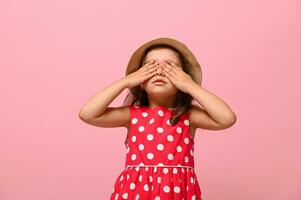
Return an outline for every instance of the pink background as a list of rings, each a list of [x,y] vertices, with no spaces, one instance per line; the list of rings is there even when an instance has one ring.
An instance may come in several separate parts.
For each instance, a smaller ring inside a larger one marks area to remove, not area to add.
[[[237,123],[229,129],[218,131],[198,130],[195,141],[195,157],[196,169],[204,200],[284,200],[301,200],[300,93],[300,59],[297,60],[297,52],[300,52],[300,30],[297,23],[297,5],[297,0],[243,1],[239,0],[201,1],[88,1],[54,0],[43,1],[37,0],[1,0],[0,5],[1,126],[0,135],[0,200],[99,200],[108,199],[112,191],[114,182],[124,166],[126,149],[123,143],[126,135],[126,128],[103,128],[91,126],[79,120],[78,115],[80,107],[96,92],[124,75],[125,67],[132,52],[144,42],[157,37],[173,37],[187,44],[197,57],[203,69],[203,87],[211,91],[226,101],[233,109],[237,115]],[[121,105],[127,91],[123,91],[109,106]]]

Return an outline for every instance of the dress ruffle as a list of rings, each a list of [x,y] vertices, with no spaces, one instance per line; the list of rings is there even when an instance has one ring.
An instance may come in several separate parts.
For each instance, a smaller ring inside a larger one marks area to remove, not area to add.
[[[193,169],[177,167],[149,167],[129,167],[123,170],[118,177],[114,185],[113,191],[111,195],[110,200],[122,200],[126,199],[135,200],[141,199],[140,200],[148,199],[157,200],[201,200],[201,192],[195,172]]]

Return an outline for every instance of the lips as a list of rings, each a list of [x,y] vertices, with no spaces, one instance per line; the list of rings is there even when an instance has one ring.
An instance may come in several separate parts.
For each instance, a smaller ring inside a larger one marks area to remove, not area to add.
[[[160,82],[166,83],[167,82],[160,78],[155,80],[151,83]]]

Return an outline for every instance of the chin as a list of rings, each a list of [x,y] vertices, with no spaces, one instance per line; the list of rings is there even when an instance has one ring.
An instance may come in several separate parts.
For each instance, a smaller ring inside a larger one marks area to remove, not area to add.
[[[171,89],[167,88],[169,89],[163,88],[165,89],[161,88],[154,88],[146,91],[148,95],[155,96],[161,96],[159,97],[169,96],[173,95],[177,93],[177,89]]]

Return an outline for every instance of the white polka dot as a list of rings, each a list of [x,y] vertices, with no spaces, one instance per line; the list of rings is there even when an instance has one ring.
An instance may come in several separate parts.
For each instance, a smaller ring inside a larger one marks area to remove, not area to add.
[[[189,142],[189,138],[185,137],[184,139],[184,143],[188,144]]]
[[[144,186],[144,190],[147,191],[149,191],[149,187],[148,184],[145,184]]]
[[[132,154],[131,159],[134,160],[136,159],[136,154]]]
[[[182,133],[182,128],[181,127],[177,127],[176,129],[177,133],[180,133],[178,134]]]
[[[165,122],[170,126],[171,126],[170,121],[170,119],[169,119]]]
[[[174,157],[172,153],[169,153],[167,157],[168,157],[169,160],[173,160]]]
[[[117,200],[119,195],[120,194],[116,193],[115,198],[115,200]]]
[[[167,138],[168,141],[171,142],[175,139],[174,138],[172,135],[168,135]]]
[[[127,181],[129,178],[129,174],[127,174]]]
[[[149,122],[149,124],[152,124],[154,122],[154,118],[152,118]]]
[[[157,130],[158,133],[163,133],[164,129],[162,127],[158,127]]]
[[[182,152],[182,147],[178,145],[177,147],[177,151],[180,152]]]
[[[140,131],[138,132],[143,132],[145,128],[143,127],[145,126],[139,126],[138,130]]]
[[[158,113],[158,115],[162,117],[163,115],[164,117],[164,114],[162,110],[160,110],[156,113]]]
[[[165,164],[161,163],[156,164],[159,166],[163,166]]]
[[[158,195],[157,198],[156,196],[154,200],[160,200],[160,197]]]
[[[144,163],[139,163],[139,166],[145,166]]]
[[[168,186],[164,186],[163,189],[163,191],[167,193],[170,192],[170,187]]]
[[[194,178],[192,177],[190,177],[190,182],[194,184]]]
[[[136,183],[131,183],[130,185],[130,189],[133,190],[134,190],[136,185],[134,184]]]
[[[152,141],[154,138],[155,137],[151,134],[148,134],[147,136],[147,140]]]
[[[158,183],[161,183],[161,177],[158,177],[157,180]]]
[[[184,162],[186,163],[190,160],[189,159],[186,155],[184,158]]]
[[[177,174],[178,173],[178,169],[176,168],[173,169],[173,174]]]
[[[184,122],[185,125],[188,126],[190,125],[188,124],[190,124],[188,119],[185,119]]]
[[[164,145],[162,144],[158,144],[157,147],[158,150],[161,151],[164,149]]]
[[[125,193],[121,196],[125,199],[129,198],[128,197],[128,193]]]
[[[129,153],[130,149],[130,147],[127,147],[126,152]]]
[[[153,180],[153,177],[151,176],[149,176],[150,182],[154,181]]]
[[[190,151],[191,156],[194,156],[194,153],[192,149]]]
[[[138,179],[141,183],[142,181],[142,175],[139,175]]]
[[[138,119],[136,118],[134,118],[131,120],[132,124],[136,124],[138,121]]]
[[[167,174],[169,172],[168,168],[164,168],[163,171],[164,174]]]
[[[149,116],[148,115],[148,113],[146,112],[142,112],[142,116],[145,117]]]
[[[192,200],[196,200],[196,195],[193,195],[192,198]]]
[[[124,180],[123,179],[123,174],[120,178],[120,181]]]
[[[141,151],[144,149],[144,145],[143,144],[139,144],[138,149],[139,147],[140,152]]]
[[[180,193],[180,187],[179,186],[175,186],[174,189],[175,194],[176,193]]]
[[[148,159],[152,160],[154,158],[154,154],[152,153],[148,153],[147,156]]]
[[[136,140],[136,136],[132,136],[132,142],[135,142]]]
[[[139,200],[139,196],[140,197],[138,193],[135,198],[135,200]]]

